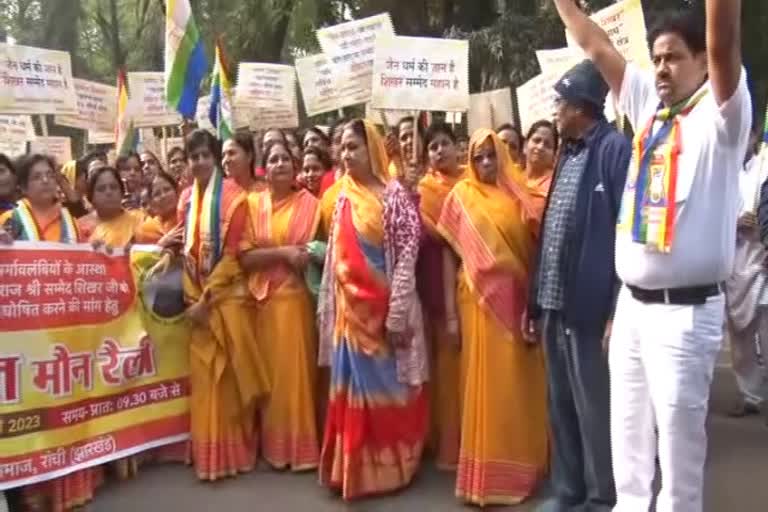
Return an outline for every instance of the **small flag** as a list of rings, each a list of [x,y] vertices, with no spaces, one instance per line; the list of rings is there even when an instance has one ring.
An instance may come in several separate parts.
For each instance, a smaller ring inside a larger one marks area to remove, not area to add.
[[[168,104],[176,110],[185,118],[189,119],[194,118],[197,106],[200,84],[207,72],[207,63],[201,38],[193,18],[189,0],[166,0],[165,64],[166,96]]]
[[[123,155],[135,149],[137,142],[137,132],[133,124],[132,114],[129,110],[129,98],[127,84],[127,80],[125,71],[121,69],[118,73],[118,79],[117,83],[118,93],[117,120],[115,132],[116,149],[118,155]]]
[[[218,137],[222,142],[232,137],[232,88],[227,67],[224,58],[221,41],[217,41],[215,49],[215,60],[211,80],[211,100],[209,114],[210,121],[216,129]]]

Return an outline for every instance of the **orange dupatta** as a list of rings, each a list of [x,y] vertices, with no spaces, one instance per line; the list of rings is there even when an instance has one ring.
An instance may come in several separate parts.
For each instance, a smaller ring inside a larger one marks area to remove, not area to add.
[[[449,176],[431,168],[417,186],[420,197],[420,205],[422,220],[424,224],[432,234],[437,234],[437,227],[444,202],[448,195],[456,184],[466,176],[466,167],[460,166],[460,172],[455,176]]]
[[[529,177],[526,181],[528,188],[532,198],[534,211],[536,218],[539,223],[541,222],[552,182],[553,171],[551,171],[545,175],[538,178],[530,179]]]
[[[121,214],[114,218],[107,221],[100,220],[95,212],[92,213],[78,220],[78,226],[81,231],[83,237],[90,242],[99,241],[104,243],[113,247],[123,247],[132,242],[140,226],[144,219],[144,213],[140,210],[124,210]]]
[[[470,155],[489,138],[492,142],[497,156],[498,168],[497,183],[493,185],[481,182],[476,168],[470,159],[468,178],[456,185],[446,200],[438,225],[438,230],[460,256],[472,291],[479,296],[481,305],[488,308],[504,328],[513,333],[519,332],[521,319],[527,300],[529,262],[533,249],[533,234],[537,228],[534,210],[521,168],[513,162],[498,136],[489,129],[481,129],[474,134],[470,142]]]
[[[319,202],[312,194],[303,188],[278,202],[273,202],[271,192],[267,190],[262,192],[250,194],[248,198],[249,214],[253,240],[252,245],[256,247],[271,247],[289,245],[303,245],[314,239],[320,219]],[[249,277],[249,289],[258,302],[267,300],[270,294],[278,289],[291,274],[292,270],[285,264],[277,264],[268,269],[255,272]]]
[[[140,225],[136,235],[136,242],[146,244],[155,244],[164,236],[172,230],[177,224],[177,219],[174,217],[164,221],[158,216],[153,217],[149,217]]]

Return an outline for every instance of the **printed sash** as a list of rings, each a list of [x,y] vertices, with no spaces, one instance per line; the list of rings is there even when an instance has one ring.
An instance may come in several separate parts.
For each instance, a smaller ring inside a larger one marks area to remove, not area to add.
[[[21,236],[20,240],[27,241],[44,241],[43,234],[26,200],[20,200],[13,212],[13,217],[15,221],[21,228]],[[60,215],[60,242],[65,243],[76,243],[78,238],[77,230],[75,222],[68,210],[65,208],[61,208]]]
[[[221,224],[220,220],[223,178],[223,172],[216,167],[204,191],[202,191],[199,182],[195,179],[187,211],[184,252],[186,261],[192,274],[197,277],[208,276],[222,255]],[[195,244],[198,233],[199,237],[197,245]],[[199,199],[202,192],[202,201]]]

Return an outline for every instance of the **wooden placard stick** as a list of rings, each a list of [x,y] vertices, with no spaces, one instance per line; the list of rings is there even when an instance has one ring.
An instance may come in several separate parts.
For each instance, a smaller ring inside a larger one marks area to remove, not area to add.
[[[167,127],[162,125],[161,129],[162,143],[162,157],[163,161],[167,163],[168,149],[168,140]]]
[[[41,127],[42,136],[47,138],[49,133],[48,128],[47,119],[47,115],[43,114],[41,114],[40,116],[39,114],[39,119]]]
[[[382,110],[377,111],[379,112],[380,120],[384,129],[385,134],[387,134],[390,132],[391,128],[389,125],[385,112]]]
[[[418,155],[419,131],[419,126],[421,111],[417,110],[414,115],[413,132],[413,140],[412,155],[413,161],[417,162],[421,161]]]

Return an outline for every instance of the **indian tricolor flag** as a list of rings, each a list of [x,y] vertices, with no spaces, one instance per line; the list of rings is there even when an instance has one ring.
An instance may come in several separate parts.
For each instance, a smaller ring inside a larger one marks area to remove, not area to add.
[[[193,18],[189,0],[166,0],[165,64],[166,90],[166,97],[168,104],[180,113],[184,117],[191,120],[195,115],[199,93],[200,84],[207,72],[207,63],[200,35]]]
[[[118,155],[123,155],[135,149],[137,138],[136,130],[134,126],[131,112],[129,110],[129,98],[127,84],[126,74],[124,70],[119,70],[117,84],[118,94],[117,119],[115,133],[116,149]]]
[[[209,114],[210,120],[216,129],[218,138],[223,142],[231,137],[233,132],[232,111],[232,86],[223,53],[221,42],[217,41],[215,52],[215,60],[214,67],[211,79],[211,100]]]

